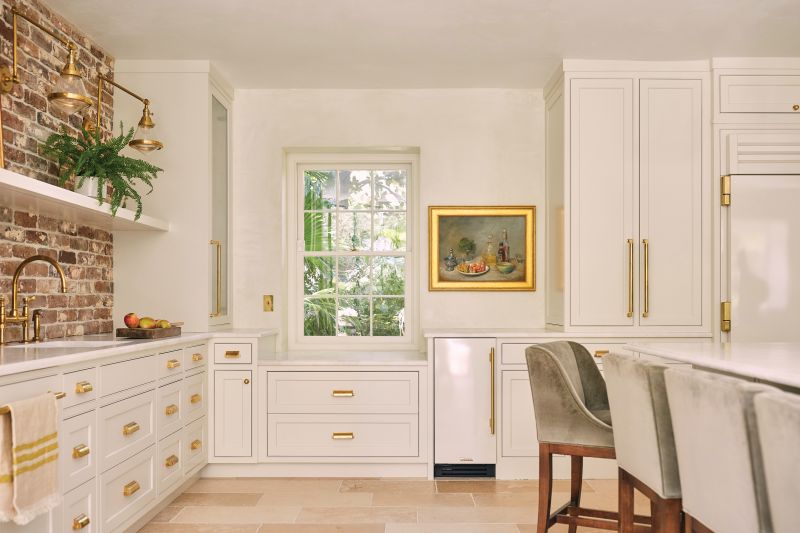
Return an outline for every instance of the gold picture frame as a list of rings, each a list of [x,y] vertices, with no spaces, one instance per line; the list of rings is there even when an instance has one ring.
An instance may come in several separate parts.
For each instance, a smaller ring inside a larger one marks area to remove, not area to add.
[[[430,206],[428,231],[429,251],[429,291],[535,291],[536,235],[536,206]]]

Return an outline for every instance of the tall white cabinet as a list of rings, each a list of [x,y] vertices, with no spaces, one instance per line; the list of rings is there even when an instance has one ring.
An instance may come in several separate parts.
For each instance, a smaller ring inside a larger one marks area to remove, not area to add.
[[[710,195],[710,102],[708,62],[695,62],[676,64],[567,61],[546,90],[547,271],[546,294],[546,323],[571,331],[642,331],[684,333],[710,331],[710,212],[707,206]]]

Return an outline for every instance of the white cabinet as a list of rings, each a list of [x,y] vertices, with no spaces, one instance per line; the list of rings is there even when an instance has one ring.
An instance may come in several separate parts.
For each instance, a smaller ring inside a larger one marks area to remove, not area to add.
[[[528,372],[524,370],[502,371],[501,396],[502,420],[502,448],[499,454],[505,457],[531,457],[539,455],[533,404]]]
[[[253,398],[251,382],[253,373],[249,370],[216,370],[214,374],[214,454],[216,458],[224,457],[239,458],[252,456],[252,404]]]
[[[737,75],[728,74],[719,76],[719,107],[721,113],[800,113],[800,74],[792,75],[767,75],[759,74]]]
[[[218,91],[212,89],[211,98],[211,232],[209,243],[211,247],[209,286],[209,314],[211,325],[230,323],[230,271],[229,267],[231,254],[229,220],[230,184],[230,101]]]

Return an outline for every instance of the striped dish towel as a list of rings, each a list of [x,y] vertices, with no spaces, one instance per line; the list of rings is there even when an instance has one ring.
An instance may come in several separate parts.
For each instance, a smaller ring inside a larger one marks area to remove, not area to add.
[[[56,397],[52,392],[9,404],[11,413],[0,415],[0,521],[13,522],[20,525],[26,524],[39,515],[47,512],[61,503],[58,479],[58,430]]]

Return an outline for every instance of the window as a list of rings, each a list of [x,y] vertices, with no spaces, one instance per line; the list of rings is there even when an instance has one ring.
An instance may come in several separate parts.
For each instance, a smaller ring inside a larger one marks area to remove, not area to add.
[[[417,266],[412,251],[414,243],[412,210],[414,185],[413,162],[408,155],[376,154],[357,156],[350,154],[299,154],[292,158],[293,219],[297,245],[290,276],[295,302],[290,306],[297,345],[322,344],[326,346],[408,344],[416,343],[413,289]]]

